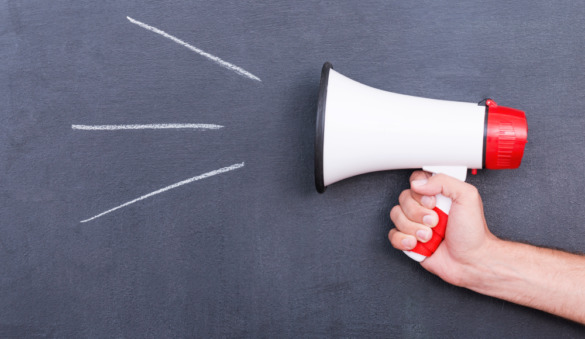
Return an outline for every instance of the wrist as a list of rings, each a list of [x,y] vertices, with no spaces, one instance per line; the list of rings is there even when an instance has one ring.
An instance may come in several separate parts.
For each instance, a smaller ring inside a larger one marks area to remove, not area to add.
[[[502,240],[491,234],[490,234],[480,248],[477,249],[472,257],[462,265],[461,272],[461,278],[459,286],[470,289],[477,292],[485,294],[489,294],[488,292],[492,287],[496,285],[495,281],[502,278],[501,268],[505,266],[506,241]]]
[[[460,277],[464,277],[459,286],[467,288],[479,293],[549,312],[585,324],[585,296],[582,292],[582,287],[585,280],[585,260],[582,256],[545,248],[501,240],[494,237],[484,246],[484,255],[465,265],[461,265]]]

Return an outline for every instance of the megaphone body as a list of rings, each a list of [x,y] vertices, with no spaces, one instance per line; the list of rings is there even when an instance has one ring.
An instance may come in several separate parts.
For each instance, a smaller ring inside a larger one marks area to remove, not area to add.
[[[524,112],[514,109],[497,105],[493,100],[487,99],[479,103],[467,103],[423,98],[384,91],[361,84],[335,71],[330,63],[325,63],[322,70],[317,116],[317,126],[315,148],[315,180],[317,190],[322,194],[328,185],[353,176],[376,171],[419,168],[435,173],[443,173],[465,181],[468,169],[494,169],[517,168],[521,162],[527,135],[527,125]],[[451,200],[439,194],[435,210],[439,215],[439,224],[433,230],[433,237],[428,243],[418,243],[407,255],[418,261],[422,261],[436,250],[444,237]]]

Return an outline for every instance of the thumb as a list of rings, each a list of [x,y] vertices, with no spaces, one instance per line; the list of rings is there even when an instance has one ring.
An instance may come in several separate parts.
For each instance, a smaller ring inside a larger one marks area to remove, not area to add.
[[[411,181],[411,189],[416,193],[427,196],[433,196],[439,194],[439,193],[451,199],[455,202],[456,201],[462,202],[478,195],[477,190],[474,186],[449,176],[444,174],[437,174],[428,179],[417,180]]]

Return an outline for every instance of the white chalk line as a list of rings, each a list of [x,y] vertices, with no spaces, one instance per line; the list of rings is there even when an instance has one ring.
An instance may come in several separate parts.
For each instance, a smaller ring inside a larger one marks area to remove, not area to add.
[[[90,218],[81,221],[79,222],[84,223],[95,219],[122,208],[153,196],[164,192],[178,187],[187,184],[216,175],[237,169],[243,167],[245,163],[243,162],[222,168],[199,175],[176,183],[165,187],[132,200],[113,208],[99,214]]]
[[[233,71],[252,80],[261,81],[261,79],[249,72],[237,66],[225,61],[218,57],[208,53],[198,48],[193,46],[186,42],[159,29],[139,21],[127,16],[127,19],[132,23],[158,34],[175,42],[185,47],[194,52],[211,60],[216,63],[225,68]]]
[[[224,126],[212,124],[186,124],[168,123],[166,124],[143,124],[121,125],[77,125],[73,124],[71,127],[75,130],[127,130],[150,129],[211,129],[213,130],[223,128]]]

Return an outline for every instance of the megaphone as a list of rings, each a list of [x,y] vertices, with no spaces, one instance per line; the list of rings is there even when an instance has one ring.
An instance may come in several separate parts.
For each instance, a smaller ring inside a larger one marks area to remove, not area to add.
[[[335,71],[330,63],[326,62],[322,67],[317,112],[315,150],[315,182],[317,191],[322,194],[327,186],[344,179],[365,173],[387,170],[418,168],[437,174],[442,172],[465,182],[468,168],[475,172],[479,169],[514,169],[520,166],[527,137],[527,123],[524,111],[498,105],[491,99],[485,99],[478,104],[423,98],[389,92],[367,86],[351,79]],[[433,228],[433,237],[426,243],[418,242],[414,250],[404,252],[411,258],[420,262],[433,253],[444,238],[451,202],[449,198],[438,194],[435,210],[439,216],[439,224]]]

